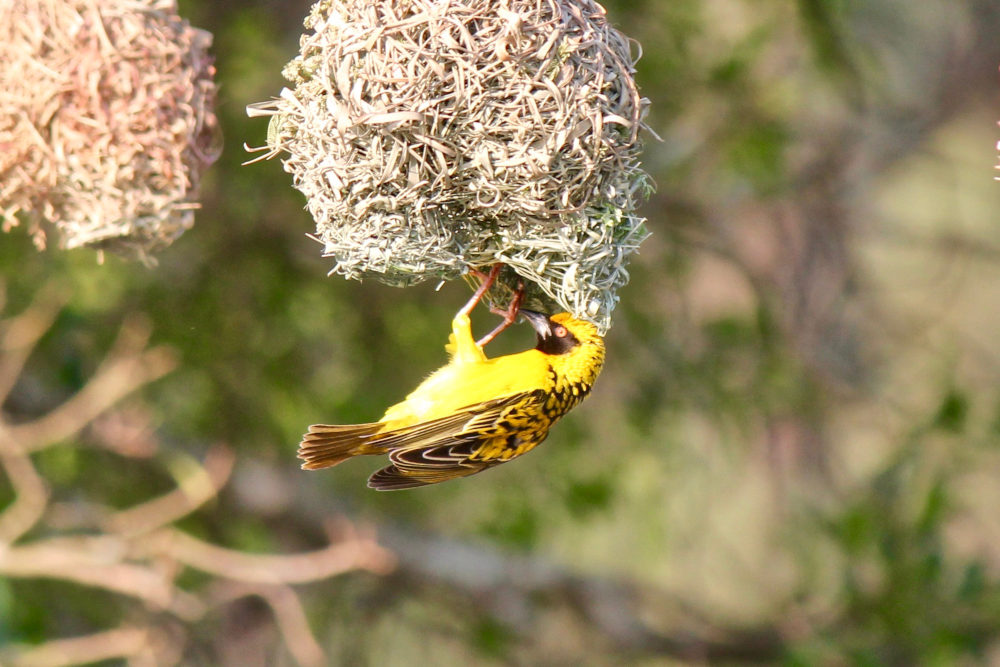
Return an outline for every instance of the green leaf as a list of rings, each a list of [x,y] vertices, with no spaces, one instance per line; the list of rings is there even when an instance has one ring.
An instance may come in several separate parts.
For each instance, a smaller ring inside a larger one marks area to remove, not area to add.
[[[953,388],[944,397],[933,420],[934,427],[957,435],[965,430],[969,409],[969,403],[966,395]]]

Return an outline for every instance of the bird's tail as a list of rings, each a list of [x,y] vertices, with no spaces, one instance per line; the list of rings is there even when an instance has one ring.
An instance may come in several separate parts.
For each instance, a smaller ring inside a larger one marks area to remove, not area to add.
[[[327,425],[319,424],[310,426],[299,446],[298,457],[304,461],[301,468],[311,470],[331,467],[351,457],[364,454],[382,453],[382,450],[367,446],[367,441],[385,425],[381,422],[349,425]]]

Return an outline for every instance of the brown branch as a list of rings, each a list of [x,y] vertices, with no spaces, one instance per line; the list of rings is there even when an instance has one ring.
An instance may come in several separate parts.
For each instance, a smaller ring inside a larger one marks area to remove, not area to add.
[[[320,667],[328,663],[323,650],[309,626],[305,612],[297,595],[290,587],[282,585],[252,584],[222,581],[218,583],[210,597],[218,604],[224,604],[244,597],[255,596],[265,601],[271,609],[286,646],[297,662],[303,667]]]
[[[394,567],[394,557],[376,543],[373,533],[345,524],[338,535],[330,528],[330,546],[310,553],[287,555],[255,555],[213,545],[169,527],[215,497],[228,479],[235,463],[232,451],[221,445],[210,450],[203,463],[176,452],[164,464],[176,479],[176,489],[129,508],[112,512],[102,508],[90,523],[101,531],[95,535],[59,536],[16,544],[50,509],[50,495],[29,454],[74,435],[130,393],[167,373],[175,364],[174,355],[164,347],[148,348],[149,328],[135,318],[123,324],[117,340],[86,385],[61,406],[31,422],[11,426],[0,418],[0,466],[14,490],[14,499],[0,514],[0,577],[39,578],[75,583],[143,601],[152,609],[166,611],[189,623],[203,617],[213,604],[254,594],[269,604],[282,637],[295,660],[305,667],[318,667],[326,662],[323,651],[310,629],[299,598],[287,584],[319,581],[357,568],[382,573]],[[2,650],[4,658],[21,665],[63,665],[127,657],[133,663],[162,664],[164,645],[176,652],[177,641],[150,642],[160,631],[135,625],[83,637],[54,640],[35,646],[13,646]],[[59,307],[54,300],[39,297],[28,312],[0,324],[0,394],[13,389],[35,344],[50,326]],[[178,586],[175,579],[185,566],[198,569],[221,580],[198,592],[188,592]],[[130,457],[130,449],[112,445],[111,450]],[[107,437],[111,430],[94,434]]]
[[[16,451],[5,451],[0,447],[0,465],[3,469],[14,490],[15,496],[13,502],[0,513],[0,550],[13,543],[37,524],[45,512],[49,499],[48,489],[27,454]],[[0,422],[0,441],[4,438],[5,426]]]
[[[87,430],[95,444],[123,457],[130,458],[152,458],[160,449],[152,418],[147,407],[134,401],[123,408],[111,410],[99,417],[90,424]]]
[[[0,446],[13,446],[28,452],[40,450],[54,443],[71,437],[127,395],[170,372],[176,365],[176,357],[172,350],[164,346],[145,349],[149,336],[148,325],[133,319],[124,324],[116,342],[93,376],[78,393],[43,417],[29,423],[8,427],[6,441],[0,441]]]
[[[172,468],[183,468],[177,476],[178,485],[176,489],[164,495],[110,515],[102,522],[105,529],[111,532],[130,537],[143,533],[147,533],[179,520],[213,498],[229,478],[235,458],[231,450],[224,446],[220,445],[210,449],[203,464],[188,458],[180,459]]]
[[[197,597],[176,587],[168,575],[149,566],[123,562],[129,545],[121,539],[104,536],[85,536],[81,537],[56,537],[0,551],[0,574],[8,577],[57,579],[102,589],[143,600],[156,608],[170,611],[178,617],[191,620],[202,616],[206,607]]]
[[[161,643],[154,635],[158,634],[150,628],[125,626],[115,629],[79,637],[51,640],[35,646],[16,644],[8,647],[0,652],[4,664],[16,665],[20,667],[61,667],[124,658],[130,658],[144,655],[150,651],[150,646]]]
[[[32,352],[40,339],[49,329],[66,301],[66,297],[62,290],[51,284],[40,289],[29,307],[19,315],[0,321],[0,406],[4,403],[14,386]],[[0,414],[0,425],[4,420]]]
[[[679,660],[773,662],[783,656],[789,634],[777,626],[742,628],[714,622],[682,599],[643,581],[586,574],[541,556],[508,551],[486,544],[452,539],[388,524],[377,525],[379,543],[391,552],[397,561],[393,576],[384,581],[385,600],[398,600],[422,589],[435,598],[445,595],[505,624],[524,641],[543,641],[533,620],[546,610],[559,610],[560,617],[574,623],[580,632],[605,648],[610,644],[628,663],[627,656],[667,656]],[[315,486],[300,484],[296,471],[278,475],[285,496],[292,500],[286,520],[299,523],[299,530],[305,532],[333,511],[343,511]],[[649,613],[653,610],[670,610],[671,623],[659,628],[649,620],[664,615]],[[233,485],[239,503],[242,485]],[[565,660],[568,664],[576,660],[576,653]]]
[[[168,557],[195,569],[223,578],[251,583],[294,584],[318,581],[357,569],[361,569],[381,574],[391,571],[395,564],[394,556],[375,541],[374,534],[359,532],[334,541],[324,549],[306,553],[287,555],[251,554],[210,544],[176,529],[166,528],[147,536],[138,547],[147,554]]]
[[[502,610],[516,609],[533,610],[542,605],[562,605],[573,613],[588,635],[610,642],[625,655],[664,655],[687,661],[734,661],[769,662],[781,658],[786,642],[778,628],[768,626],[747,629],[715,626],[701,619],[681,601],[642,583],[578,574],[543,558],[503,552],[493,548],[386,527],[379,527],[382,540],[399,558],[398,574],[393,585],[398,589],[401,579],[418,585],[437,584],[457,593],[487,614],[510,620]],[[679,618],[687,618],[684,627],[665,632],[647,623],[644,610],[650,600],[658,606],[677,610]],[[532,623],[512,628],[528,636],[535,628]]]

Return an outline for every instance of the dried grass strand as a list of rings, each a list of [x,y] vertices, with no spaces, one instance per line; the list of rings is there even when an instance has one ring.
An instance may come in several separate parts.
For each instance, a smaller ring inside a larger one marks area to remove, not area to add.
[[[209,33],[195,29],[177,15],[175,0],[68,0],[58,1],[8,0],[0,4],[0,150],[0,228],[7,231],[23,222],[39,248],[46,246],[45,222],[58,229],[62,248],[87,246],[141,257],[167,246],[192,225],[201,171],[217,158],[220,137],[214,112],[215,92]]]

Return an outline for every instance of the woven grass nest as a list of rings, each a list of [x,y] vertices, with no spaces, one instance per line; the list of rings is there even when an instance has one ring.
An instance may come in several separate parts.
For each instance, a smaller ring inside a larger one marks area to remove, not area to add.
[[[174,0],[63,0],[39,3],[35,0],[5,0],[0,3],[0,179],[0,225],[5,231],[24,222],[38,247],[46,246],[45,222],[55,225],[62,248],[86,246],[141,257],[168,245],[192,225],[200,173],[218,156],[220,138],[214,113],[215,90],[210,33],[195,29],[178,16]]]
[[[641,98],[633,78],[635,58],[629,40],[609,24],[603,8],[591,0],[323,0],[312,6],[299,54],[282,72],[292,86],[274,100],[249,106],[250,115],[272,115],[264,158],[281,154],[316,223],[316,237],[336,264],[330,272],[402,286],[433,278],[448,280],[501,261],[509,267],[488,299],[499,305],[520,280],[525,282],[529,302],[552,302],[607,329],[619,288],[627,282],[626,259],[647,235],[635,206],[650,188],[639,163],[639,134],[647,101]]]

